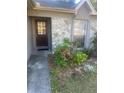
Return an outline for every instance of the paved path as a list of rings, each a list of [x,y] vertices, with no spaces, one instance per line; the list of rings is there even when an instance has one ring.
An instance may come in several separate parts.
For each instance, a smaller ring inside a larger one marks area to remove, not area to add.
[[[51,93],[51,89],[50,85],[49,74],[48,64],[47,61],[48,63],[47,58],[47,54],[48,53],[44,52],[38,55],[33,55],[31,58],[30,62],[28,62],[27,75],[27,93]]]

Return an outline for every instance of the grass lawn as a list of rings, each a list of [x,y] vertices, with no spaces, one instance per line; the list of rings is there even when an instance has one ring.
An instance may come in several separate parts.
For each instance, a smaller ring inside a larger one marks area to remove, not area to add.
[[[97,70],[96,70],[97,68],[96,59],[91,59],[85,62],[81,65],[73,68],[69,68],[63,69],[59,67],[56,66],[52,63],[53,59],[49,57],[48,59],[49,59],[50,76],[51,81],[52,93],[97,93]]]

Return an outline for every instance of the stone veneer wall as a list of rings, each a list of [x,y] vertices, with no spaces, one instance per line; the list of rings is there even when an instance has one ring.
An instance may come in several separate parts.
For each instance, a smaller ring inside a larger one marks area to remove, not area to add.
[[[56,47],[57,46],[62,43],[64,38],[68,38],[71,39],[71,19],[65,17],[59,16],[61,17],[58,16],[56,17],[52,17],[52,49],[54,50]]]
[[[53,52],[54,50],[58,45],[62,43],[64,38],[68,38],[71,39],[72,31],[71,29],[72,23],[71,17],[70,20],[68,17],[56,16],[57,17],[52,17],[52,46]],[[73,27],[76,27],[72,29],[75,30],[73,29],[77,30],[75,29],[80,30],[82,30],[83,34],[85,38],[85,43],[84,41],[85,45],[84,43],[85,46],[83,47],[88,48],[92,47],[92,46],[91,42],[93,38],[96,31],[97,31],[97,27],[96,18],[92,18],[92,20],[91,18],[89,22],[91,22],[87,24],[89,24],[89,28],[87,28],[88,30],[87,32],[83,31],[85,29],[86,31],[86,26],[88,25],[85,25],[85,20],[80,20],[73,21],[79,25]],[[80,22],[81,21],[82,25],[81,27]]]

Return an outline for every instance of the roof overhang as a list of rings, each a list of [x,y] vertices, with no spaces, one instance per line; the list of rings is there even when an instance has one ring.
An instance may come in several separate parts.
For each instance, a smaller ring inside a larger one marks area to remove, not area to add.
[[[88,5],[91,11],[90,15],[97,15],[96,11],[93,6],[89,0],[83,0],[73,9],[62,8],[54,7],[46,7],[39,5],[41,4],[33,0],[28,0],[28,3],[32,9],[37,10],[43,10],[52,11],[61,12],[70,13],[77,14],[77,13],[82,5],[86,2]]]
[[[49,11],[62,12],[71,13],[75,13],[75,9],[68,9],[64,8],[52,7],[48,7],[40,6],[40,3],[36,2],[32,0],[28,0],[28,5],[29,5],[31,9],[38,10],[44,10]]]

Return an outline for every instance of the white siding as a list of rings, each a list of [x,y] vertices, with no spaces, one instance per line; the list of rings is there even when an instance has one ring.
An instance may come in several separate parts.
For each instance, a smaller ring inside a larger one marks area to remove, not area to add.
[[[88,8],[86,3],[84,3],[84,5],[79,8],[81,9],[79,9],[77,14],[75,18],[78,19],[89,19],[89,10],[90,12],[89,8]]]

